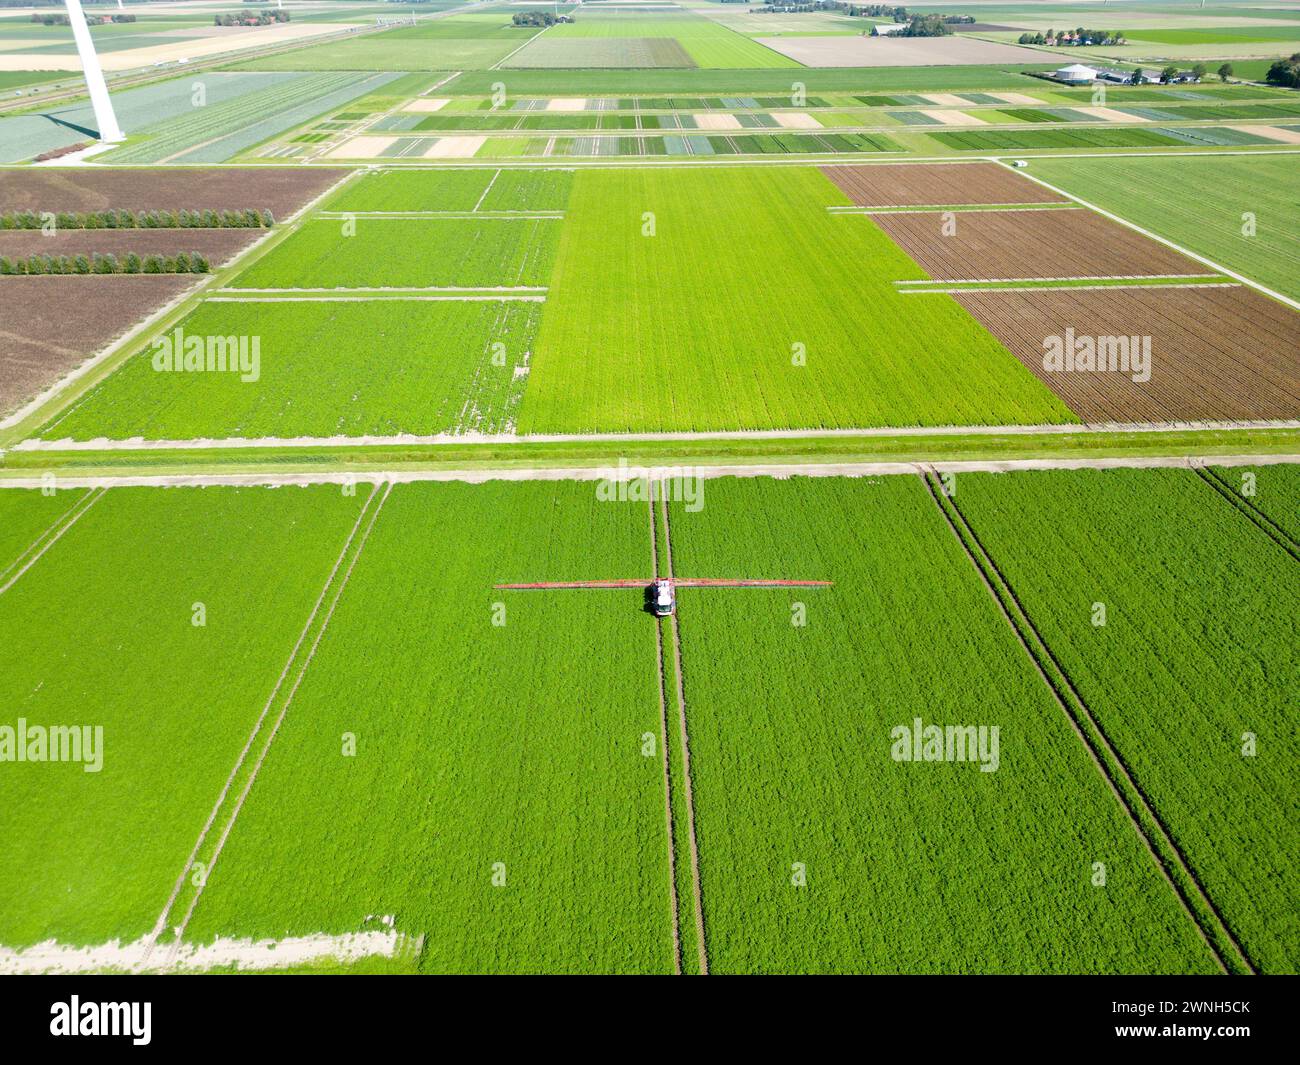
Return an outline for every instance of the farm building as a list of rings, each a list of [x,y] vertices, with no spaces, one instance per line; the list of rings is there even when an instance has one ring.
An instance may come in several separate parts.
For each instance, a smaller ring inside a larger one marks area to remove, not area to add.
[[[1087,84],[1096,80],[1098,73],[1096,69],[1080,64],[1071,64],[1055,71],[1052,75],[1054,79],[1067,84]]]

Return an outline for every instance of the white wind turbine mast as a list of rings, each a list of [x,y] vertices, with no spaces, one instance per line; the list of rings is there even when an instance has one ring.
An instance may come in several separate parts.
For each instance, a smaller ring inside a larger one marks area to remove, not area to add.
[[[83,70],[101,140],[110,143],[119,142],[125,139],[125,135],[118,124],[100,64],[81,5],[80,0],[64,0]]]

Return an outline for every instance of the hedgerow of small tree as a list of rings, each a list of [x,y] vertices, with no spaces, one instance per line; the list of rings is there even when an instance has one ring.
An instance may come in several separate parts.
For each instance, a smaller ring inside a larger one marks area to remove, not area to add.
[[[133,251],[121,258],[112,253],[77,254],[72,256],[35,254],[22,258],[10,258],[0,254],[0,276],[25,276],[59,274],[165,274],[210,273],[210,263],[203,254],[196,251],[171,255],[150,254],[143,257]]]
[[[189,209],[133,212],[113,209],[93,212],[59,212],[54,214],[55,229],[154,229],[177,228],[211,229],[216,228],[268,228],[274,225],[274,217],[269,209],[246,208],[237,210]],[[31,230],[45,228],[46,213],[27,210],[0,213],[0,230]]]

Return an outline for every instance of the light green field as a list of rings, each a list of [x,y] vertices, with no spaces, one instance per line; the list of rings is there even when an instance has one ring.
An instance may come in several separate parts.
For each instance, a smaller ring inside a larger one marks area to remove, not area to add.
[[[574,172],[567,170],[497,170],[477,168],[453,170],[386,170],[366,175],[350,183],[323,207],[327,210],[342,212],[429,211],[463,212],[478,209],[482,211],[557,211],[565,209]]]
[[[1300,201],[1300,182],[1293,156],[1256,154],[1217,157],[1045,159],[1032,161],[1029,173],[1294,298],[1300,298],[1300,231],[1297,227],[1297,205]]]
[[[813,168],[752,169],[585,171],[577,172],[519,423],[520,432],[718,429],[1074,421],[1073,415],[952,300],[901,296],[892,282],[925,276],[873,223],[863,216],[831,216],[824,207],[848,201]],[[643,235],[653,215],[654,236]]]
[[[58,490],[57,482],[53,482],[48,493],[36,490],[0,492],[0,586],[8,582],[20,566],[26,554],[59,520],[70,512],[86,495],[86,489]]]
[[[702,511],[673,507],[674,572],[685,576],[833,578],[834,588],[779,591],[683,589],[679,608],[707,939],[713,972],[1099,972],[1212,971],[1213,959],[1116,801],[917,477],[875,479],[726,479],[707,482]],[[892,729],[920,717],[925,724],[999,727],[997,771],[969,762],[896,762]],[[1105,888],[1091,883],[1097,860],[1110,870]],[[793,885],[794,863],[803,863],[807,886]],[[792,625],[796,601],[806,608],[805,626]]]
[[[1294,769],[1300,750],[1293,718],[1296,680],[1300,675],[1300,585],[1295,578],[1296,562],[1192,472],[1111,470],[960,476],[955,498],[1070,679],[1097,718],[1256,965],[1269,972],[1297,971],[1300,923],[1292,902],[1300,893],[1300,876],[1292,857],[1300,846]],[[1097,602],[1105,605],[1104,626],[1094,623]],[[1255,754],[1244,755],[1247,734],[1255,738]],[[1087,549],[1080,550],[1080,530],[1087,528]]]
[[[247,382],[234,372],[160,372],[152,366],[153,346],[141,350],[79,402],[66,417],[56,418],[42,433],[56,439],[130,438],[177,439],[384,435],[507,431],[512,427],[527,378],[515,374],[530,352],[540,307],[534,303],[499,301],[208,302],[179,326],[190,336],[256,335],[260,346],[260,376]]]
[[[345,220],[323,219],[308,220],[285,241],[231,283],[236,288],[487,286],[539,286],[547,283],[558,240],[560,222],[554,219],[357,218],[355,236],[344,235]]]
[[[575,38],[671,38],[677,40],[699,68],[765,69],[799,67],[798,63],[716,22],[698,17],[590,17],[585,14],[574,23],[557,25],[547,30],[545,36],[548,41]]]
[[[626,38],[605,37],[561,39],[542,35],[519,50],[503,65],[510,68],[568,69],[573,68],[627,68],[632,69],[685,67],[695,66],[694,61],[678,41],[668,37]]]
[[[103,726],[103,769],[89,774],[77,763],[32,762],[5,764],[0,780],[5,829],[0,838],[0,944],[18,948],[50,938],[77,945],[134,941],[152,928],[359,512],[365,488],[349,499],[335,487],[279,489],[112,489],[0,599],[0,644],[23,653],[8,655],[0,680],[5,724]],[[206,626],[192,625],[195,603],[206,606]]]
[[[475,40],[457,38],[387,39],[386,33],[346,41],[325,43],[263,57],[241,64],[239,69],[258,70],[427,71],[486,70],[506,56],[527,38],[523,35],[518,40],[494,38]]]
[[[493,582],[648,574],[651,566],[648,514],[644,503],[601,503],[589,482],[399,486],[390,497],[202,899],[186,938],[356,931],[370,914],[394,914],[398,930],[426,936],[422,968],[434,972],[670,972],[672,951],[662,761],[642,754],[643,733],[660,734],[653,620],[639,610],[642,592],[499,592]],[[356,736],[356,757],[341,755],[343,733]],[[505,625],[492,625],[493,602],[505,601]],[[494,863],[504,863],[505,886],[492,886]]]

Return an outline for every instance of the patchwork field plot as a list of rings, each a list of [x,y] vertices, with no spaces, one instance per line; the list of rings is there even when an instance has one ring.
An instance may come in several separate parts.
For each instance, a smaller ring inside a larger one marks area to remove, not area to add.
[[[1118,289],[960,293],[955,298],[1011,350],[1085,421],[1292,419],[1300,417],[1300,345],[1296,312],[1245,287],[1207,288],[1147,287]],[[1066,340],[1068,328],[1070,338],[1093,342],[1095,365],[1089,370],[1082,357],[1048,370],[1044,360]],[[1130,359],[1145,337],[1151,337],[1145,369]],[[1122,370],[1121,348],[1130,347],[1129,371]]]
[[[1299,843],[1291,769],[1300,751],[1291,718],[1296,677],[1300,603],[1293,559],[1189,471],[1111,471],[996,476],[964,475],[955,498],[1080,694],[1113,742],[1256,966],[1275,972],[1295,972],[1300,924],[1288,903],[1300,890],[1290,855]],[[1104,625],[1095,624],[1097,603],[1105,605]],[[1248,753],[1247,733],[1258,738],[1256,753]],[[1086,528],[1088,549],[1081,552],[1078,531]]]
[[[515,596],[506,602],[506,624],[493,626],[494,581],[647,573],[651,564],[645,504],[600,504],[590,485],[570,484],[418,485],[394,489],[197,908],[188,937],[356,930],[370,914],[394,914],[399,929],[426,934],[422,966],[429,971],[672,971],[672,939],[661,762],[642,755],[643,732],[660,733],[653,624],[639,609],[641,590]],[[357,655],[391,663],[392,668],[357,674]],[[356,757],[340,756],[342,733],[356,736]],[[518,698],[519,676],[534,677],[527,700]]]
[[[680,616],[708,942],[713,972],[895,971],[1211,971],[1215,965],[1196,931],[982,585],[918,478],[877,480],[710,481],[700,513],[674,508],[672,531],[676,572],[736,576],[786,572],[794,543],[809,576],[834,576],[835,588],[811,593],[682,590]],[[973,747],[967,762],[896,761],[897,727],[913,728],[916,721],[998,728],[998,768],[983,772]],[[1104,890],[1091,885],[1092,863],[1101,860],[1113,871]],[[806,626],[792,626],[792,599],[806,603]],[[745,682],[757,662],[766,664],[761,686]],[[1005,914],[1016,912],[1013,936]],[[806,887],[791,881],[803,869]]]
[[[1074,420],[1072,416],[946,297],[901,296],[892,282],[921,275],[866,218],[829,216],[824,207],[845,200],[818,171],[807,169],[577,172],[518,428],[526,432],[765,428]],[[952,380],[978,382],[970,391],[951,388]]]
[[[53,276],[5,277],[1,283],[6,313],[0,325],[0,411],[12,411],[50,387],[81,365],[84,360],[130,331],[141,318],[163,307],[199,281],[195,275],[139,275],[107,276]]]
[[[938,280],[1206,275],[1209,269],[1170,248],[1090,211],[1079,209],[1002,211],[963,212],[950,228],[944,213],[876,214],[872,219],[930,275]]]
[[[232,285],[244,288],[483,286],[539,286],[547,283],[559,235],[558,222],[550,219],[365,218],[355,221],[355,235],[345,235],[346,220],[310,219],[281,244],[238,277]]]
[[[256,337],[258,361],[254,372],[167,372],[154,367],[155,344],[148,345],[43,432],[50,437],[75,439],[144,437],[159,439],[385,435],[507,431],[512,427],[527,378],[526,368],[540,307],[532,303],[493,301],[292,301],[208,302],[177,327],[188,337],[231,337],[232,362],[239,335]]]
[[[196,109],[153,127],[145,138],[110,152],[106,161],[113,163],[214,163],[228,160],[240,152],[335,107],[380,88],[397,75],[369,76],[334,72],[305,75],[274,93],[263,93],[251,101],[247,96]]]
[[[1244,274],[1292,298],[1300,299],[1300,235],[1295,224],[1294,158],[1286,156],[1260,154],[1213,158],[1125,158],[1077,160],[1034,160],[1029,173]]]
[[[335,487],[281,490],[117,490],[104,495],[42,559],[0,596],[0,627],[6,646],[25,648],[0,679],[8,712],[35,725],[102,725],[102,768],[89,773],[77,762],[8,764],[0,779],[7,829],[0,837],[0,942],[13,949],[51,938],[78,946],[133,941],[150,931],[245,739],[257,719],[369,490],[348,498]],[[194,625],[198,603],[205,608],[205,625]],[[30,506],[36,494],[21,493]]]
[[[864,206],[904,206],[1065,202],[1065,197],[1027,180],[999,165],[990,163],[962,163],[958,164],[902,164],[824,167],[823,171],[852,202]]]

